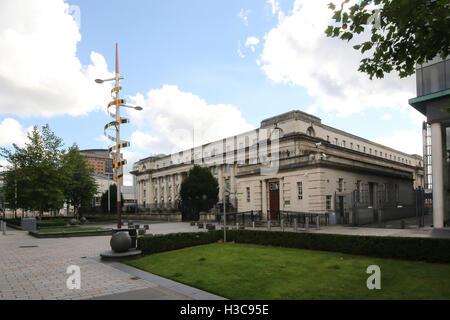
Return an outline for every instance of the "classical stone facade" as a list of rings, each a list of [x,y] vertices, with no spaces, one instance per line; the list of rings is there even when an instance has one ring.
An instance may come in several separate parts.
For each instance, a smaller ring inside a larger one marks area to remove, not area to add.
[[[260,211],[265,214],[282,210],[295,212],[324,213],[338,210],[337,206],[349,205],[339,203],[344,195],[357,190],[369,197],[369,202],[375,205],[378,197],[390,197],[400,203],[402,194],[406,194],[414,188],[423,187],[423,165],[421,156],[407,154],[322,124],[321,119],[297,110],[264,120],[258,129],[170,155],[145,158],[135,163],[132,173],[136,176],[138,204],[154,208],[173,208],[179,200],[179,190],[181,183],[193,165],[198,164],[209,167],[219,183],[219,202],[223,202],[224,196],[239,212]]]

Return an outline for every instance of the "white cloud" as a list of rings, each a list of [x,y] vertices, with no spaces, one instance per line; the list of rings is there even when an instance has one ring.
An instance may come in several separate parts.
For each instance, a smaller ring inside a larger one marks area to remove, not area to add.
[[[84,114],[104,106],[109,89],[107,85],[102,86],[94,84],[93,80],[97,77],[105,77],[110,76],[107,71],[107,65],[103,56],[93,51],[90,56],[91,62],[88,66],[83,66],[76,55],[77,43],[82,39],[76,22],[72,16],[67,13],[69,6],[62,0],[41,1],[13,0],[15,1],[0,1],[0,113],[12,114],[22,116],[43,116],[47,117],[63,114],[67,114],[75,116]]]
[[[267,0],[267,2],[265,2],[271,6],[272,13],[274,16],[277,12],[281,11],[280,5],[279,1],[273,0]]]
[[[245,45],[248,49],[249,46],[251,50],[253,52],[255,52],[256,47],[259,43],[260,42],[258,38],[254,37],[248,37],[246,41]]]
[[[10,165],[10,163],[8,161],[4,160],[0,160],[0,172],[6,171],[7,169]]]
[[[128,186],[132,186],[133,184],[133,175],[129,174],[132,168],[134,163],[145,157],[142,153],[131,151],[128,149],[121,149],[121,153],[123,154],[124,159],[126,159],[127,163],[124,167],[124,175],[123,177],[124,185]]]
[[[391,120],[392,116],[391,118],[391,115],[387,114],[385,114],[381,116],[381,120],[387,121]]]
[[[245,59],[245,56],[243,52],[242,51],[242,47],[240,39],[238,42],[238,48],[237,52],[239,57],[243,59],[244,57]]]
[[[0,146],[5,147],[12,146],[13,142],[19,146],[23,146],[27,140],[27,133],[31,131],[33,127],[25,128],[16,120],[11,118],[5,118],[0,124]]]
[[[144,111],[130,113],[131,120],[140,128],[131,135],[131,145],[137,147],[147,155],[162,153],[168,154],[190,148],[195,144],[196,146],[247,131],[252,130],[253,126],[247,123],[238,109],[232,105],[218,104],[209,104],[195,94],[181,91],[177,86],[165,85],[160,89],[150,90],[145,97],[141,93],[131,99],[136,103],[143,107]],[[148,127],[152,129],[151,133],[142,129]]]
[[[296,0],[291,14],[280,21],[278,25],[266,34],[263,52],[261,56],[262,68],[270,79],[276,82],[296,85],[306,88],[309,95],[317,99],[313,106],[305,106],[305,108],[318,109],[337,114],[344,117],[356,113],[362,112],[368,108],[385,107],[406,110],[411,109],[408,105],[408,99],[415,96],[415,85],[413,77],[400,80],[396,74],[387,75],[384,79],[369,80],[367,75],[358,71],[361,54],[352,48],[355,41],[348,42],[333,38],[327,38],[324,32],[328,25],[332,23],[331,17],[332,13],[328,8],[329,0]],[[358,42],[369,35],[364,34],[357,37]],[[353,4],[349,2],[348,7]]]
[[[395,131],[392,136],[388,136],[371,139],[373,141],[392,148],[410,154],[416,154],[421,155],[423,154],[422,137],[421,130],[404,130],[402,131]]]
[[[241,9],[237,16],[241,19],[244,25],[244,26],[248,26],[248,17],[252,12],[251,10],[245,9]]]

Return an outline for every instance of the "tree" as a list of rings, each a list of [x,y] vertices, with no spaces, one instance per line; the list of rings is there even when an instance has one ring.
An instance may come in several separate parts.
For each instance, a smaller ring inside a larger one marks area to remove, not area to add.
[[[208,168],[202,167],[194,164],[194,167],[190,170],[188,175],[181,185],[180,194],[183,206],[184,215],[187,220],[198,220],[200,210],[201,211],[208,211],[218,202],[218,184],[217,179],[213,176]]]
[[[116,213],[117,211],[117,185],[113,184],[109,186],[109,190],[110,194],[109,196],[110,200],[110,212],[112,213]],[[108,191],[107,191],[102,194],[101,201],[101,207],[103,212],[108,213],[109,213],[108,208]],[[123,195],[121,192],[121,206],[122,208],[124,204]]]
[[[439,56],[444,59],[449,56],[450,44],[450,2],[446,0],[363,0],[352,6],[346,11],[343,6],[350,0],[342,1],[339,9],[332,3],[329,4],[329,8],[334,11],[333,18],[337,25],[327,27],[325,32],[328,37],[337,37],[343,40],[350,41],[355,35],[360,34],[367,28],[371,28],[371,38],[352,47],[363,54],[368,51],[373,50],[372,56],[362,59],[358,70],[368,74],[372,80],[374,76],[378,78],[383,78],[385,74],[394,70],[398,71],[400,77],[403,78],[414,74],[416,63],[421,64]],[[373,21],[374,25],[370,26]]]
[[[92,169],[88,167],[87,163],[84,156],[80,154],[77,145],[73,145],[62,158],[62,164],[61,174],[63,178],[63,191],[66,202],[71,204],[74,208],[75,216],[78,216],[81,207],[88,207],[97,191],[97,186],[92,175],[93,171]]]
[[[23,148],[13,143],[13,151],[6,148],[0,148],[0,155],[4,157],[11,165],[9,169],[4,176],[4,184],[5,198],[11,208],[15,209],[19,208],[38,211],[41,217],[43,212],[60,209],[64,201],[64,196],[61,186],[63,182],[61,177],[62,157],[64,152],[62,149],[62,140],[55,135],[50,129],[48,125],[45,125],[40,132],[35,125],[32,132],[27,135],[28,140]]]

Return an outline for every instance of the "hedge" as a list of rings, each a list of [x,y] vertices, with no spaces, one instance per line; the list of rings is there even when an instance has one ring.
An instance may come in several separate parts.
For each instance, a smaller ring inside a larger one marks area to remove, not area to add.
[[[228,230],[227,235],[227,241],[241,243],[302,249],[327,251],[382,258],[387,258],[433,262],[450,263],[450,239],[432,238],[390,237],[363,236],[288,232],[241,230]],[[222,239],[223,232],[219,230],[199,233],[184,233],[145,237],[138,237],[138,247],[145,254],[174,250],[192,246],[214,243]]]
[[[220,231],[207,231],[209,232],[187,233],[179,233],[163,235],[155,235],[153,236],[149,235],[138,237],[137,244],[137,248],[145,254],[149,254],[180,249],[187,247],[202,245],[218,242],[222,237]]]
[[[54,227],[65,226],[70,223],[70,219],[64,218],[56,218],[52,219],[42,219],[41,221],[37,220],[37,226],[38,228],[45,227]],[[20,227],[21,227],[21,219],[8,219],[6,220],[7,224],[14,225]]]

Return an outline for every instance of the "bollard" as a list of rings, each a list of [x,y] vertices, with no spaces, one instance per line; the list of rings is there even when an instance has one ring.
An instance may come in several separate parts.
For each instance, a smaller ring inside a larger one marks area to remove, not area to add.
[[[320,229],[320,218],[317,214],[316,219],[316,228],[319,229]]]
[[[253,220],[252,225],[253,229],[255,229],[255,222]]]
[[[239,230],[239,224],[240,223],[236,222],[236,229]]]
[[[284,232],[284,219],[281,219],[281,231]]]
[[[1,220],[1,224],[2,234],[5,235],[6,235],[6,222],[2,221]]]
[[[268,220],[267,223],[267,228],[270,232],[271,228],[271,220]]]
[[[309,229],[309,217],[306,217],[305,220],[305,229],[308,233]]]
[[[294,218],[294,231],[297,232],[298,231],[298,227],[297,218]]]

